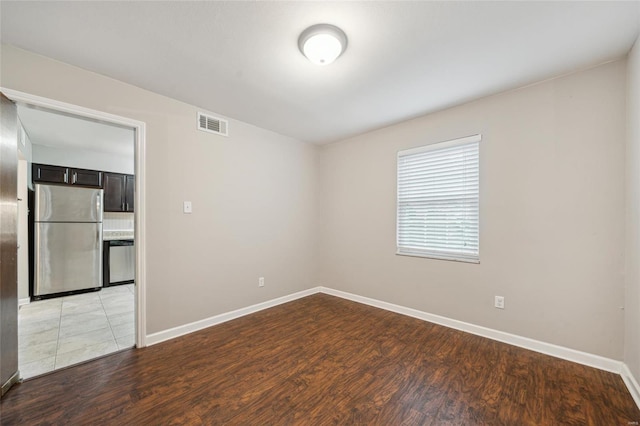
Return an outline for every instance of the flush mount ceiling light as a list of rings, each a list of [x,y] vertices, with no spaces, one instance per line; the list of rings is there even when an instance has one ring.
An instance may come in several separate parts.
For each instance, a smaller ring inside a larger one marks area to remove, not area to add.
[[[318,24],[310,27],[303,31],[300,36],[298,42],[300,51],[313,63],[319,65],[328,65],[337,59],[344,51],[347,45],[347,38],[344,32],[338,27],[328,24]]]

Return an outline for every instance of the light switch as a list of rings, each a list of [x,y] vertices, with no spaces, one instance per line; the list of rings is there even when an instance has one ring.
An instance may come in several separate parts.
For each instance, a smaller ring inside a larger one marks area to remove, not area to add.
[[[183,206],[183,213],[188,214],[192,213],[192,203],[189,201],[184,201]]]

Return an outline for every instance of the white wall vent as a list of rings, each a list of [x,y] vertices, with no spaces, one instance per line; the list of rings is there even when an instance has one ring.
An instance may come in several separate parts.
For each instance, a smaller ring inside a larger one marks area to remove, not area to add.
[[[198,129],[204,131],[221,135],[228,136],[228,121],[199,112],[198,113]]]

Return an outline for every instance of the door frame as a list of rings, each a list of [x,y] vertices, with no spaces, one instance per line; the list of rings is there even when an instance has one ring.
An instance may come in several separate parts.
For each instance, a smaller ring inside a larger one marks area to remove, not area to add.
[[[135,163],[134,168],[135,178],[135,207],[134,216],[136,256],[136,293],[136,348],[146,347],[146,213],[145,192],[146,174],[145,170],[146,154],[146,123],[141,121],[67,103],[6,88],[0,87],[0,91],[8,98],[17,103],[22,103],[66,113],[133,128],[135,132],[135,146],[134,151]]]

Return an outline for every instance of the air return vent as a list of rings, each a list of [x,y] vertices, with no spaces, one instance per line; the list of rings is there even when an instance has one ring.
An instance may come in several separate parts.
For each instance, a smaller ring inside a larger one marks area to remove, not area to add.
[[[228,136],[228,121],[199,112],[198,113],[198,129],[200,130],[225,136]]]

